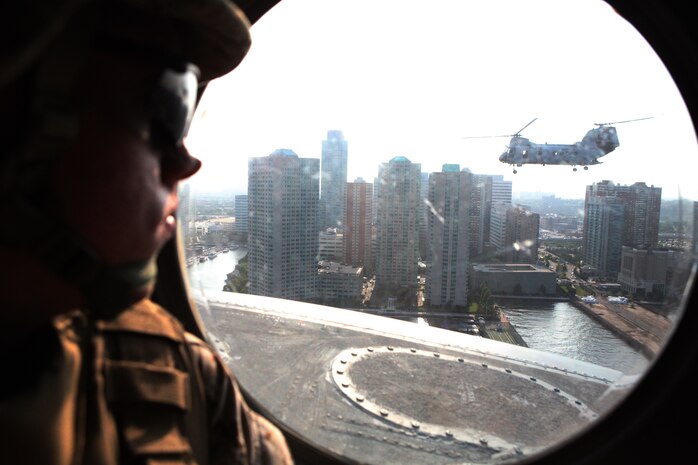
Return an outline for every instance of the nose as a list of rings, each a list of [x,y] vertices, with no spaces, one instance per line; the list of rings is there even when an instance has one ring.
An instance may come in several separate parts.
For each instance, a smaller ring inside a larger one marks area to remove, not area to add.
[[[161,170],[163,183],[168,184],[173,184],[189,177],[196,173],[202,167],[202,162],[191,154],[182,143],[179,146],[172,148],[170,153],[163,155],[161,163]]]

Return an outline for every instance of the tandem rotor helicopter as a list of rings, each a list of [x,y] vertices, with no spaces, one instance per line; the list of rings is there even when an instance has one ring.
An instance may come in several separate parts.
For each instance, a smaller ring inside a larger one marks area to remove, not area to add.
[[[604,156],[613,151],[619,146],[619,142],[616,130],[612,125],[649,119],[654,117],[647,117],[607,123],[595,123],[596,127],[588,131],[581,141],[571,144],[539,144],[532,142],[527,138],[521,136],[521,132],[538,119],[536,117],[514,134],[495,136],[486,136],[464,137],[465,139],[472,138],[495,137],[511,137],[507,150],[500,155],[499,161],[513,166],[513,174],[517,173],[516,168],[525,164],[552,165],[569,165],[573,167],[573,171],[577,171],[577,166],[582,166],[586,171],[590,165],[600,164],[599,158]]]

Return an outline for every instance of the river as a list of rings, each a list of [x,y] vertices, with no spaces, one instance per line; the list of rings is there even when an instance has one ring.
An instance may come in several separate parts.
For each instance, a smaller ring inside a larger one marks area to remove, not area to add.
[[[647,359],[610,331],[575,307],[565,302],[528,302],[522,303],[508,302],[501,305],[511,323],[529,347],[612,368],[628,373],[641,373],[648,365]],[[234,270],[235,264],[247,254],[246,248],[218,254],[216,258],[195,264],[187,269],[191,285],[204,290],[222,291],[225,282],[226,275]]]
[[[649,365],[646,357],[631,347],[612,332],[580,310],[567,302],[529,302],[523,303],[507,302],[506,305],[500,304],[505,314],[529,347],[540,350],[557,354],[630,373],[640,373]]]
[[[203,262],[198,262],[190,267],[187,267],[188,277],[191,285],[204,291],[208,291],[212,290],[219,291],[223,290],[227,274],[232,272],[240,259],[242,259],[247,253],[247,248],[241,248],[236,250],[231,250],[226,253],[220,253],[213,259],[209,259]]]

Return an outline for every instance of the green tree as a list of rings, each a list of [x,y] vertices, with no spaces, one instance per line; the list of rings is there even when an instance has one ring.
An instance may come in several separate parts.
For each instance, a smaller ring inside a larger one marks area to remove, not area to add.
[[[478,303],[482,312],[487,316],[485,317],[490,317],[494,312],[494,304],[490,290],[486,283],[482,282],[480,286],[478,292]]]
[[[248,293],[248,266],[249,262],[247,254],[237,264],[234,271],[228,274],[223,289],[225,291],[240,293]]]

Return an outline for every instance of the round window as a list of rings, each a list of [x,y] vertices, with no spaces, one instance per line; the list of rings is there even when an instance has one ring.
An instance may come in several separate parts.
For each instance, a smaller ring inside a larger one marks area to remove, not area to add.
[[[252,27],[253,47],[239,69],[207,85],[186,143],[205,162],[201,172],[182,187],[179,217],[189,285],[210,338],[232,369],[245,391],[275,419],[321,449],[356,462],[376,464],[502,463],[532,458],[593,425],[631,392],[662,351],[683,313],[685,295],[695,257],[694,214],[698,210],[696,138],[688,111],[669,72],[640,33],[602,1],[575,2],[341,1],[283,0]]]

